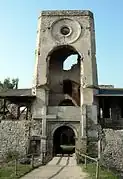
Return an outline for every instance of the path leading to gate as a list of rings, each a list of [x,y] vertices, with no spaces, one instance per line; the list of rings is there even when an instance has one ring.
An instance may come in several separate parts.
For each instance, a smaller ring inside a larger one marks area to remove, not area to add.
[[[90,178],[87,173],[83,172],[81,168],[78,166],[77,165],[76,161],[74,156],[72,157],[54,157],[47,165],[43,166],[40,167],[34,170],[23,177],[20,179],[88,179]]]

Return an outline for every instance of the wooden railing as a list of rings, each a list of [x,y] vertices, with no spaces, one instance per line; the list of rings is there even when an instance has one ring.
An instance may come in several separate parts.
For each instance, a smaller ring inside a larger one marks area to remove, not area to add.
[[[11,168],[11,170],[10,172],[12,172],[9,174],[13,175],[13,178],[17,176],[20,177],[24,175],[34,169],[40,166],[44,165],[52,159],[52,153],[47,151],[42,153],[42,160],[38,160],[38,158],[37,153],[22,155],[24,156],[13,156],[13,159],[7,161],[7,160],[0,163],[0,169],[2,168],[6,168],[6,172],[8,170],[10,170],[9,168]],[[26,167],[26,171],[25,168],[23,171],[23,167],[24,168]]]
[[[99,158],[94,158],[82,153],[81,152],[81,151],[76,149],[78,155],[84,158],[85,169],[86,167],[87,169],[87,159],[92,160],[90,161],[96,162],[96,164],[95,175],[96,179],[99,179],[99,167],[100,169],[99,162]]]

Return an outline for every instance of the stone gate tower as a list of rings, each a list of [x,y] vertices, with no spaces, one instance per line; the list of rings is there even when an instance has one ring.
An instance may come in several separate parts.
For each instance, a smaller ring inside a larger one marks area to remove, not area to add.
[[[85,11],[72,10],[68,11],[42,11],[38,19],[37,39],[35,66],[34,81],[33,85],[32,92],[37,97],[32,107],[32,116],[34,123],[38,123],[38,128],[33,131],[32,135],[37,136],[41,138],[41,151],[51,150],[56,153],[60,153],[59,149],[61,145],[68,144],[68,145],[72,144],[76,146],[76,148],[80,148],[85,152],[87,148],[87,142],[89,145],[90,138],[94,139],[97,137],[95,129],[93,127],[97,122],[97,111],[96,107],[97,102],[94,96],[96,89],[95,87],[98,85],[97,76],[97,69],[95,53],[96,53],[95,44],[95,36],[94,21],[93,14],[89,11]],[[77,60],[77,64],[73,65],[70,70],[64,70],[63,65],[64,61],[71,55],[76,55],[78,59]],[[89,127],[89,125],[92,121],[93,125]],[[73,141],[69,136],[73,136]],[[71,144],[67,141],[71,141]],[[97,140],[91,140],[94,142]],[[62,141],[60,144],[60,139]],[[70,138],[67,140],[66,138]]]

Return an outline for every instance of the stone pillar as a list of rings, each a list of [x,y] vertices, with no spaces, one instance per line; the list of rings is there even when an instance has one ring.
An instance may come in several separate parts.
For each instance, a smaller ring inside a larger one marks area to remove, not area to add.
[[[84,104],[84,95],[83,91],[84,85],[84,71],[83,62],[83,58],[81,58],[80,61],[80,110],[81,114],[80,125],[81,125],[80,130],[81,130],[80,135],[80,148],[84,154],[85,153],[86,153],[87,144],[86,129],[86,106]]]
[[[97,118],[97,106],[95,105],[87,105],[87,129],[88,129],[87,133],[88,147],[87,145],[88,149],[88,153],[90,156],[97,157],[98,155],[98,133]]]
[[[46,143],[47,145],[46,140],[47,136],[46,135],[46,126],[47,128],[46,123],[46,106],[43,106],[42,109],[42,117],[43,115],[42,120],[42,131],[41,144],[41,149],[43,153],[46,153]]]
[[[41,159],[42,157],[42,153],[45,153],[46,151],[46,143],[47,145],[46,138],[47,138],[46,135],[46,114],[47,110],[46,103],[46,90],[43,88],[36,88],[36,100],[35,100],[33,105],[32,106],[32,117],[35,122],[35,125],[39,126],[40,124],[41,128],[38,130],[42,130],[41,131],[39,135],[39,131],[36,131],[36,134],[34,130],[33,135],[37,135],[39,136],[40,134],[41,140]]]
[[[83,96],[83,85],[84,87],[83,82],[84,71],[83,64],[83,58],[81,58],[80,61],[80,105],[81,117],[80,121],[81,127],[81,137],[84,137],[85,132],[84,131],[84,123],[83,108],[84,101]]]
[[[80,135],[80,145],[81,143],[80,147],[83,153],[86,153],[87,147],[87,141],[86,128],[86,105],[83,104],[82,108],[82,112],[83,126],[83,135]]]
[[[42,110],[42,136],[46,136],[46,106],[43,106],[41,110]]]
[[[48,142],[49,142],[49,146],[48,151],[51,152],[51,156],[54,155],[53,150],[53,138],[51,137]]]

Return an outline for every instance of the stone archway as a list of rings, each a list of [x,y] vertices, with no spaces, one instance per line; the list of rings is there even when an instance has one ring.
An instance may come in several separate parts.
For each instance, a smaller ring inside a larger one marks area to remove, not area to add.
[[[73,81],[75,81],[75,83],[80,84],[80,73],[79,75],[80,67],[81,56],[78,52],[74,47],[67,45],[61,45],[56,48],[54,47],[49,53],[47,57],[47,76],[49,91],[49,95],[48,102],[49,106],[58,106],[60,101],[63,100],[66,94],[70,97],[76,96],[77,95],[78,97],[78,92],[75,91]],[[69,65],[66,65],[66,67],[71,66],[70,68],[64,68],[64,64],[67,59],[69,60]],[[68,102],[68,99],[65,99],[70,106],[71,106],[72,103]],[[75,100],[77,99],[74,99],[76,102],[78,105],[78,101]],[[75,60],[76,62],[73,61]]]
[[[54,155],[59,154],[70,154],[75,152],[75,134],[74,130],[70,127],[68,126],[63,126],[65,125],[61,126],[54,131],[53,138],[53,153]]]

